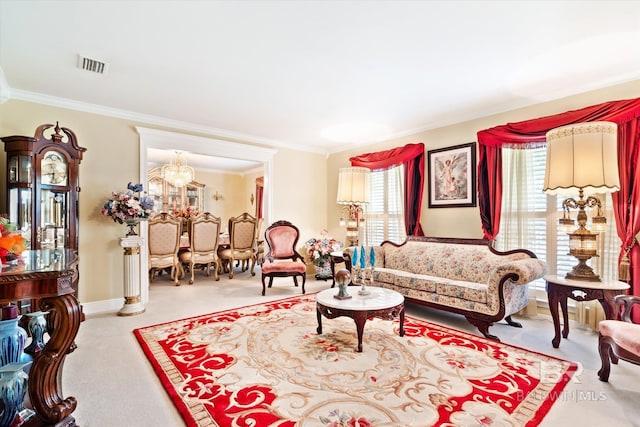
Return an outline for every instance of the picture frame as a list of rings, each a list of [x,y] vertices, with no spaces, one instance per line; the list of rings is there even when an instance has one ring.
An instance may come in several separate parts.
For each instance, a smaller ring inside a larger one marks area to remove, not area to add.
[[[473,207],[477,206],[476,197],[476,142],[464,144],[428,151],[428,182],[429,208]]]

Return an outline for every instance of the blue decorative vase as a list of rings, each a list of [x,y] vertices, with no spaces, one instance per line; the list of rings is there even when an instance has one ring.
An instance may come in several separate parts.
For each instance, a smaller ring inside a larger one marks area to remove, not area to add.
[[[24,350],[27,339],[27,333],[22,327],[18,326],[19,317],[12,319],[0,320],[0,367],[12,363],[17,363],[25,361],[25,355]]]
[[[31,361],[23,363],[11,363],[0,367],[0,402],[2,402],[3,409],[0,413],[0,426],[12,426],[16,416],[24,411],[24,399],[27,389],[28,375],[23,371],[27,366],[31,364]],[[24,419],[25,417],[21,414]]]
[[[31,343],[24,349],[25,353],[32,355],[39,353],[45,347],[44,339],[44,335],[47,330],[47,322],[45,318],[46,312],[38,311],[35,312],[24,314],[30,318],[27,326],[32,339]]]

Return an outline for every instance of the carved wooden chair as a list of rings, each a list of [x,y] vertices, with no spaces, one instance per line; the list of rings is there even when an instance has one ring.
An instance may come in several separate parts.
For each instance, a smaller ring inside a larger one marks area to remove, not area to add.
[[[615,299],[616,304],[624,304],[621,320],[604,320],[599,323],[599,352],[601,360],[601,368],[598,372],[599,379],[607,383],[610,373],[610,363],[617,364],[619,359],[638,365],[640,365],[640,324],[634,324],[631,320],[631,310],[634,304],[640,304],[640,297],[629,295],[617,295]]]
[[[149,262],[149,279],[152,283],[156,273],[170,267],[170,276],[177,286],[181,285],[179,281],[184,274],[178,255],[180,244],[180,239],[182,224],[181,219],[174,217],[167,213],[163,212],[151,217],[148,222],[149,230],[148,242]]]
[[[196,266],[203,266],[206,272],[208,278],[213,264],[214,280],[218,281],[219,258],[217,253],[221,223],[221,219],[208,212],[206,212],[189,219],[188,225],[190,241],[190,249],[181,253],[179,257],[182,265],[188,264],[190,272],[189,284],[193,284]]]
[[[251,261],[251,276],[255,275],[254,271],[256,260],[254,248],[255,247],[256,225],[256,218],[247,213],[240,214],[240,216],[229,218],[229,230],[230,246],[227,248],[218,249],[218,255],[220,259],[229,270],[229,278],[232,279],[234,274],[234,261]],[[243,266],[242,271],[246,271]]]
[[[268,287],[271,289],[274,277],[292,277],[296,287],[298,286],[297,277],[302,277],[302,293],[305,294],[306,270],[306,265],[302,256],[295,250],[299,237],[299,229],[288,221],[281,220],[274,223],[265,230],[265,236],[268,246],[268,250],[262,265],[262,294],[264,297],[266,289],[265,284],[265,279],[269,277],[269,283]]]

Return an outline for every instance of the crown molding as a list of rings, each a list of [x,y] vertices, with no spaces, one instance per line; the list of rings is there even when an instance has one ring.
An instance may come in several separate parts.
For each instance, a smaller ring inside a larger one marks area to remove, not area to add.
[[[232,131],[204,126],[188,122],[174,120],[162,117],[113,108],[100,105],[82,102],[70,99],[57,97],[44,94],[16,89],[12,89],[6,84],[6,93],[11,95],[4,100],[13,99],[61,108],[90,113],[127,120],[148,125],[167,127],[182,131],[202,134],[218,138],[224,138],[272,147],[283,148],[313,153],[326,154],[326,150],[300,145],[290,144],[280,141]],[[3,91],[4,87],[2,80],[4,75],[0,72],[0,102],[2,102]]]
[[[0,104],[1,104],[11,99],[11,90],[6,79],[6,77],[1,67],[0,68]]]

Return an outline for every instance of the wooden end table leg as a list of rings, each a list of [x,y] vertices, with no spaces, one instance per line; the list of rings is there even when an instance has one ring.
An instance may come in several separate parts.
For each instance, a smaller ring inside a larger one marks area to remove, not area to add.
[[[608,320],[618,320],[620,314],[617,312],[618,308],[614,302],[615,295],[621,292],[619,291],[612,291],[605,290],[603,293],[603,298],[598,300],[600,303],[604,311],[605,317]]]
[[[558,348],[560,341],[560,331],[559,318],[558,307],[559,303],[557,294],[554,286],[548,283],[547,288],[549,308],[552,318],[553,322],[555,335],[552,340],[552,344],[554,348]]]
[[[565,296],[560,298],[560,304],[563,314],[563,330],[562,334],[563,338],[567,338],[569,334],[569,321],[568,316],[567,297]]]

